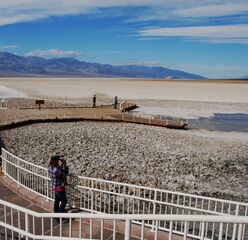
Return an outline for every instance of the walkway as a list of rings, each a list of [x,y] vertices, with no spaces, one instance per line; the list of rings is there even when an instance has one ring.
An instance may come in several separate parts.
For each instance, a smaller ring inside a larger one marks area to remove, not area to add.
[[[152,117],[153,116],[136,115],[129,113],[123,113],[119,110],[114,109],[112,105],[107,105],[105,106],[100,106],[96,108],[91,108],[87,107],[83,108],[51,108],[43,109],[40,111],[37,109],[0,109],[0,127],[9,126],[15,124],[29,123],[36,122],[61,121],[82,121],[86,120],[101,121],[126,122],[142,124],[172,128],[181,129],[185,129],[187,125],[184,120],[176,120],[160,119]]]
[[[11,180],[7,177],[1,176],[0,179],[0,199],[27,209],[40,213],[46,213],[51,212],[48,210],[33,202],[35,201],[39,202],[44,206],[48,208],[52,208],[51,203],[47,203],[45,199],[21,187],[18,187],[16,183]],[[70,223],[66,223],[62,224],[62,233],[63,237],[73,237],[78,238],[80,232],[80,237],[86,239],[113,239],[113,221],[107,220],[102,221],[97,219],[93,220],[93,228],[91,234],[90,225],[90,220],[79,221],[76,219]],[[7,211],[7,222],[13,221],[13,225],[17,227],[20,224],[19,228],[24,230],[26,221],[24,215],[20,214],[19,218],[17,211],[12,212],[8,207],[5,211]],[[43,232],[44,230],[45,235],[58,236],[61,234],[61,230],[60,225],[55,221],[51,222],[49,219],[45,219],[43,224],[44,226]],[[124,240],[124,236],[125,224],[123,221],[116,221],[116,229],[115,240]],[[29,229],[33,229],[34,234],[41,234],[42,229],[41,228],[41,219],[29,219]],[[12,237],[12,233],[10,230],[6,231],[0,226],[0,239],[19,239],[21,236],[13,232],[13,238]],[[140,239],[140,226],[132,226],[132,235],[137,236],[129,239],[134,240]],[[145,233],[146,239],[154,239],[154,233],[149,230],[151,229],[146,229]],[[158,234],[165,239],[168,235],[164,233]],[[0,205],[0,212],[3,213],[3,206]],[[0,218],[4,219],[4,214],[0,214]],[[173,238],[173,240],[177,240],[182,238]],[[17,223],[19,219],[21,219],[21,223]],[[16,191],[20,193],[21,194],[17,194]],[[14,188],[14,191],[10,190]],[[72,230],[70,234],[70,229]],[[25,197],[21,196],[24,195]]]

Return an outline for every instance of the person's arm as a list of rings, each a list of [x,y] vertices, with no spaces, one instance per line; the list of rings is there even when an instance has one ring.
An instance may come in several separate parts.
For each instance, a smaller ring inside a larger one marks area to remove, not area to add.
[[[66,160],[62,160],[61,169],[63,170],[63,174],[68,175],[69,173],[69,168],[66,164]]]
[[[64,174],[67,175],[69,174],[69,167],[67,165],[63,167]]]

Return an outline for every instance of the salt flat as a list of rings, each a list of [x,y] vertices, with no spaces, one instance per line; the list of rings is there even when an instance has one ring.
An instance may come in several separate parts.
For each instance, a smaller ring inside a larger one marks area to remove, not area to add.
[[[56,98],[61,99],[66,99],[82,101],[91,101],[92,94],[97,94],[97,99],[98,103],[107,103],[112,102],[113,97],[118,96],[119,98],[132,100],[140,106],[139,112],[143,114],[154,114],[169,115],[175,117],[193,118],[208,117],[215,113],[248,113],[248,82],[243,81],[215,81],[211,80],[205,81],[179,81],[173,80],[169,81],[150,79],[134,79],[112,78],[20,78],[0,78],[0,85],[19,91],[30,97],[36,97],[52,99]]]
[[[103,94],[112,97],[116,95],[122,98],[133,99],[145,99],[195,101],[218,102],[243,103],[248,103],[248,83],[244,82],[225,81],[221,82],[213,81],[178,81],[174,80],[172,81],[145,79],[133,79],[111,78],[40,78],[0,78],[0,85],[12,88],[32,96],[57,97],[74,98],[78,98],[91,96],[96,93]]]
[[[17,91],[16,91],[4,86],[0,86],[0,98],[4,98],[17,97],[22,97],[26,96],[24,94]]]

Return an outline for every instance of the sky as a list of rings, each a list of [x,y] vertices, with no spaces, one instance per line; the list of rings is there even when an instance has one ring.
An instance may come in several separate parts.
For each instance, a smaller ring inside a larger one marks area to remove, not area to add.
[[[103,63],[118,65],[134,64],[152,66],[159,66],[186,71],[210,78],[233,78],[248,77],[248,0],[106,0],[0,0],[0,51],[13,53],[24,56],[37,56],[46,58],[57,57],[72,57],[83,61]]]

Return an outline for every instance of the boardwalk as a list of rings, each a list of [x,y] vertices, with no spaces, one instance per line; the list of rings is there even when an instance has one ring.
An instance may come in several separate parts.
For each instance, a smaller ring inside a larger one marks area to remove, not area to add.
[[[172,120],[155,118],[150,116],[139,115],[121,111],[127,109],[132,109],[138,107],[134,104],[126,103],[122,106],[120,103],[117,108],[118,109],[114,109],[114,105],[101,105],[94,108],[88,106],[80,107],[71,106],[73,107],[65,107],[61,106],[57,107],[46,107],[39,111],[38,107],[32,106],[29,108],[12,108],[0,109],[0,126],[12,125],[17,123],[47,121],[71,121],[94,120],[106,121],[123,122],[127,122],[157,126],[172,128],[183,129],[187,126],[186,122],[182,120]]]
[[[0,211],[1,213],[0,220],[17,228],[23,230],[29,229],[32,234],[38,235],[69,238],[71,237],[81,239],[111,239],[124,240],[125,236],[125,222],[120,220],[115,220],[115,227],[112,220],[104,220],[96,219],[92,220],[86,219],[78,219],[76,218],[68,223],[60,224],[53,220],[51,222],[50,219],[34,218],[30,216],[26,217],[22,211],[14,210],[10,208],[4,208],[0,203]],[[39,196],[19,186],[7,177],[2,176],[0,179],[0,199],[16,205],[23,208],[39,213],[51,213],[52,203],[47,202],[45,198]],[[4,229],[0,227],[0,239],[23,239],[24,236],[13,231]],[[132,227],[130,240],[136,240],[140,239],[141,233],[141,227],[137,225],[133,224]],[[148,228],[146,228],[143,234],[146,236],[145,239],[154,239],[154,235],[155,233]],[[157,239],[168,239],[168,234],[159,230]],[[183,237],[175,236],[171,240],[181,240]],[[115,229],[115,233],[113,237],[113,229]],[[14,191],[10,190],[14,188]],[[34,203],[39,202],[40,204]]]

